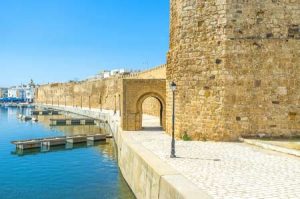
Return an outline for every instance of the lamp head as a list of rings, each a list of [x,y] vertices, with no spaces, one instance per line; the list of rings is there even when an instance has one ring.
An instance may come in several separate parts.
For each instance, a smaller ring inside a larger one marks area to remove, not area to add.
[[[170,88],[173,92],[176,91],[177,85],[173,82],[171,82],[170,87]]]

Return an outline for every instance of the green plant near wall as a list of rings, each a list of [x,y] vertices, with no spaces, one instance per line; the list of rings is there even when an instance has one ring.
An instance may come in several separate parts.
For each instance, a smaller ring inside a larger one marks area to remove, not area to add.
[[[182,137],[182,140],[185,141],[191,141],[191,137],[189,137],[189,136],[186,131],[185,131]]]

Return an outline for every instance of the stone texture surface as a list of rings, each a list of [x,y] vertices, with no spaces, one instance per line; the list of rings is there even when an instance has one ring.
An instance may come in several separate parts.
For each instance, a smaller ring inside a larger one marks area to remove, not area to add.
[[[171,138],[162,131],[141,131],[134,133],[133,140],[141,144],[146,148],[198,186],[200,189],[205,190],[208,194],[214,198],[226,199],[273,198],[280,198],[284,199],[291,198],[295,199],[300,197],[300,158],[258,148],[242,143],[218,142],[208,142],[194,141],[190,142],[180,141],[176,141],[176,153],[178,158],[174,159],[169,158]]]
[[[122,85],[122,92],[121,99],[122,103],[121,108],[122,106],[121,113],[121,125],[124,131],[129,131],[142,130],[142,114],[143,116],[142,105],[144,100],[150,97],[155,97],[161,104],[160,116],[161,120],[161,125],[164,129],[165,125],[165,90],[166,92],[165,86],[166,84],[164,79],[149,79],[145,80],[137,79],[124,79]]]
[[[116,78],[112,79],[106,79],[99,81],[87,81],[75,83],[56,83],[44,85],[38,88],[36,96],[36,102],[39,103],[67,106],[71,106],[81,108],[95,108],[104,109],[119,110],[119,94],[121,90],[121,79]]]
[[[158,116],[160,115],[160,111],[161,105],[159,100],[154,97],[147,97],[149,98],[145,99],[142,105],[143,114],[153,115],[154,116]]]
[[[166,66],[165,64],[160,66],[159,66],[143,71],[139,72],[136,77],[139,79],[166,79]]]
[[[175,81],[179,87],[176,96],[176,133],[179,138],[185,132],[193,138],[201,140],[235,140],[240,136],[253,136],[263,133],[270,136],[293,136],[299,134],[300,128],[300,111],[299,107],[300,89],[300,41],[299,37],[300,31],[300,1],[279,1],[275,0],[247,1],[217,0],[208,1],[188,0],[171,0],[170,48],[168,56],[167,73],[167,82]],[[172,93],[167,89],[167,131],[170,132],[171,126],[171,117]]]
[[[37,102],[57,105],[66,104],[70,106],[107,109],[117,112],[124,103],[129,103],[121,100],[122,96],[122,81],[128,79],[141,79],[145,80],[158,79],[166,79],[166,103],[163,116],[167,134],[171,134],[172,102],[172,94],[168,86],[171,81],[175,81],[177,88],[175,99],[175,114],[176,136],[180,138],[185,134],[196,140],[209,140],[224,141],[238,140],[239,136],[248,137],[254,137],[260,135],[271,137],[291,137],[300,135],[300,3],[296,0],[285,1],[273,0],[250,1],[246,0],[213,0],[209,1],[197,0],[171,0],[170,46],[167,64],[135,74],[116,77],[99,81],[74,83],[45,85],[38,89],[37,96]],[[161,107],[154,98],[146,100],[142,109],[145,113],[158,116]],[[134,130],[140,129],[141,117],[139,112],[132,113]]]
[[[38,103],[59,106],[67,106],[72,107],[105,110],[111,110],[121,115],[122,117],[122,124],[124,129],[129,130],[138,130],[142,128],[142,114],[144,113],[160,117],[161,121],[160,125],[164,127],[166,119],[165,116],[165,95],[166,87],[165,79],[160,79],[160,77],[165,77],[165,66],[163,65],[153,69],[141,72],[133,75],[121,76],[93,81],[86,81],[75,83],[55,83],[44,85],[38,88],[36,94],[36,102]]]
[[[195,198],[208,199],[212,198],[207,193],[194,184],[177,171],[164,162],[153,153],[142,145],[138,140],[134,139],[136,132],[123,132],[122,130],[114,132],[114,136],[117,137],[118,155],[118,162],[122,173],[125,179],[135,194],[137,198],[146,199],[155,198],[168,199],[197,199]]]

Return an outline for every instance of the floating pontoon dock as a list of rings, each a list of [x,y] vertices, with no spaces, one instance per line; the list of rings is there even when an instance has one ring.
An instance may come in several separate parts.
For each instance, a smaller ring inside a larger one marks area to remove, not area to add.
[[[100,134],[97,134],[93,135],[84,135],[66,136],[56,137],[37,139],[28,140],[14,141],[10,142],[15,145],[17,149],[26,149],[41,148],[45,146],[54,146],[65,145],[68,143],[76,144],[77,143],[82,143],[90,141],[106,141],[107,138],[111,138],[112,136],[110,135]]]
[[[38,111],[40,110],[36,110],[31,112],[33,116],[34,115],[59,115],[59,111],[53,110],[46,110]]]
[[[67,118],[63,119],[50,119],[50,126],[54,126],[69,125],[95,125],[95,121],[96,121],[95,119],[85,118]]]
[[[91,142],[93,141],[89,141],[85,143],[69,144],[54,146],[49,147],[47,146],[39,148],[35,148],[23,150],[23,149],[16,148],[16,150],[11,152],[12,155],[25,156],[29,155],[33,155],[41,153],[49,153],[62,151],[69,150],[74,150],[78,149],[91,147],[103,145],[107,144],[107,142],[103,141],[97,141]]]

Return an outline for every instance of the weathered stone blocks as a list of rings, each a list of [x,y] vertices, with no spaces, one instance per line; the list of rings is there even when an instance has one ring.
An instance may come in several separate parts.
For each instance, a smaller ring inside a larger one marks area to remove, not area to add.
[[[176,94],[176,133],[179,138],[186,131],[193,139],[208,140],[236,140],[240,136],[254,136],[262,133],[272,136],[291,136],[298,135],[300,131],[299,109],[300,97],[300,42],[299,38],[300,14],[300,3],[296,1],[270,1],[266,0],[258,1],[215,0],[210,1],[184,0],[171,0],[170,50],[168,54],[167,77],[167,84],[174,80],[178,86],[178,90]],[[172,96],[171,92],[167,89],[167,130],[171,133]]]

